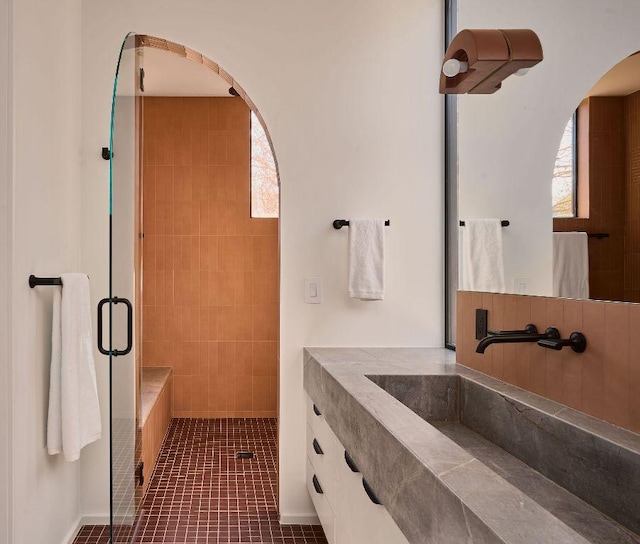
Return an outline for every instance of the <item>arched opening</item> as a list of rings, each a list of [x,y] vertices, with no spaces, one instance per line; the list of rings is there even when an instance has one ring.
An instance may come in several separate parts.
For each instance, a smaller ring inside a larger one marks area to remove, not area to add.
[[[144,48],[154,49],[171,53],[200,64],[207,69],[216,74],[230,85],[241,99],[242,98],[252,112],[257,118],[262,126],[267,137],[275,165],[279,183],[279,178],[276,155],[273,147],[273,143],[267,127],[262,116],[257,107],[238,82],[218,64],[200,53],[183,45],[157,37],[146,35],[136,35],[136,46]]]
[[[278,305],[278,179],[271,141],[259,111],[239,83],[214,61],[184,46],[151,36],[139,36],[137,42],[144,72],[144,91],[141,98],[141,129],[142,135],[141,172],[143,233],[142,269],[143,282],[142,369],[161,366],[173,369],[173,417],[163,447],[173,453],[181,452],[180,473],[192,464],[191,453],[204,445],[198,455],[205,465],[213,464],[219,490],[225,487],[229,500],[246,493],[236,476],[242,473],[245,483],[266,477],[272,491],[263,498],[270,509],[277,510],[276,484],[277,458],[276,454]],[[176,471],[176,463],[155,468],[168,476]],[[236,458],[236,454],[255,455],[254,459]],[[262,465],[261,474],[255,471],[255,464]]]
[[[308,535],[318,533],[318,542],[324,542],[321,529],[298,526],[280,527],[278,518],[277,473],[278,463],[277,438],[279,310],[279,178],[272,142],[260,113],[240,84],[216,63],[190,48],[153,36],[137,35],[135,39],[140,92],[136,91],[137,193],[139,224],[136,295],[142,317],[136,356],[140,370],[141,404],[138,414],[145,477],[138,534],[164,529],[167,536],[188,540],[191,533],[244,541],[257,531],[269,538],[300,537],[300,542],[308,542]],[[194,66],[214,76],[218,83],[192,72]],[[167,67],[175,57],[184,65]]]

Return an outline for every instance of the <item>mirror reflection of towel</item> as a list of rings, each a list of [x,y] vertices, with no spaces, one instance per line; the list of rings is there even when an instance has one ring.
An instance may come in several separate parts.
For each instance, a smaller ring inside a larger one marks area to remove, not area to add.
[[[465,226],[461,227],[462,233],[462,269],[461,288],[465,290],[487,292],[505,292],[502,229],[500,219],[486,218],[488,219],[465,219]]]
[[[584,232],[553,232],[553,296],[557,297],[578,298],[589,298],[588,234]]]

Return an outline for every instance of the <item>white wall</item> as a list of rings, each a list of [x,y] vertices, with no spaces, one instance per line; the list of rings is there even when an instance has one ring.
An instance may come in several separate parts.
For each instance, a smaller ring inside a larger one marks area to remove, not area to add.
[[[52,290],[46,287],[31,289],[27,285],[28,274],[57,275],[65,271],[78,270],[80,262],[80,165],[79,161],[80,123],[80,0],[63,0],[54,3],[43,0],[21,0],[12,3],[13,16],[8,20],[13,40],[11,46],[13,69],[8,78],[12,100],[10,115],[13,123],[13,134],[10,140],[12,171],[7,185],[4,177],[6,164],[2,164],[2,195],[10,198],[10,212],[1,216],[9,221],[8,230],[13,243],[9,257],[10,273],[9,297],[2,296],[2,305],[11,304],[10,345],[12,400],[12,435],[8,443],[12,450],[12,507],[10,512],[13,534],[9,541],[18,544],[44,544],[63,542],[78,520],[80,463],[67,463],[60,456],[50,457],[46,450],[46,422],[49,374]],[[6,294],[5,273],[0,269],[2,294]],[[5,131],[0,126],[0,142],[7,146],[1,136]],[[0,416],[6,423],[4,410]],[[6,11],[6,0],[1,5]]]
[[[10,438],[11,420],[11,383],[10,354],[11,350],[10,311],[9,283],[11,260],[11,239],[10,230],[12,217],[10,202],[10,185],[12,164],[11,113],[9,106],[12,78],[11,65],[10,8],[8,0],[0,0],[0,219],[0,303],[0,544],[8,544],[12,533],[10,509],[12,501],[11,484],[11,442]]]
[[[498,217],[511,220],[511,226],[505,229],[505,276],[508,290],[513,290],[513,277],[529,277],[529,293],[550,295],[552,291],[551,278],[551,176],[560,139],[567,120],[591,87],[608,69],[628,55],[640,49],[637,24],[640,19],[640,3],[635,0],[568,0],[561,2],[549,0],[493,0],[486,2],[459,0],[459,28],[531,28],[540,36],[545,58],[524,77],[510,77],[503,84],[503,88],[492,95],[464,95],[459,98],[459,201],[460,217]]]
[[[191,0],[184,3],[166,0],[112,1],[107,11],[102,1],[84,0],[82,24],[83,68],[83,266],[91,276],[93,285],[105,285],[106,260],[107,169],[98,152],[108,141],[108,121],[113,73],[120,44],[126,32],[133,30],[166,38],[194,48],[219,63],[234,76],[261,110],[273,139],[282,181],[281,264],[280,425],[280,509],[285,520],[303,519],[313,513],[304,482],[304,407],[302,383],[302,347],[311,345],[442,346],[442,97],[437,94],[438,72],[442,56],[442,8],[440,0],[406,0],[400,4],[386,0],[328,0],[324,2]],[[333,218],[378,217],[392,220],[387,232],[387,289],[385,302],[365,303],[349,300],[346,293],[346,229],[337,232],[330,227]],[[106,442],[83,459],[82,511],[97,514],[107,509]],[[325,297],[321,305],[303,305],[303,276],[322,275]],[[107,396],[106,372],[97,356],[101,399]]]

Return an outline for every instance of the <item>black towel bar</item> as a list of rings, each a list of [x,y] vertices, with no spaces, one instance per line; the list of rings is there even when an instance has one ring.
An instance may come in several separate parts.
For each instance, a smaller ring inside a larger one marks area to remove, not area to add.
[[[62,281],[60,277],[37,277],[34,275],[29,275],[29,286],[32,288],[39,286],[62,285]]]
[[[501,220],[501,226],[504,227],[510,226],[510,221],[508,220]],[[465,226],[465,221],[460,220],[459,223],[460,226]]]
[[[349,220],[339,219],[337,219],[333,221],[333,228],[337,230],[341,229],[344,226],[349,226]],[[390,220],[386,220],[384,223],[385,227],[390,225]]]

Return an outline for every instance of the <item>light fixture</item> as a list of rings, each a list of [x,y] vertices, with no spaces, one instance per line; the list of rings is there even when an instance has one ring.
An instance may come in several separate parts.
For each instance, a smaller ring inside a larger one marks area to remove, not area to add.
[[[445,76],[450,77],[454,77],[460,73],[467,72],[468,68],[468,63],[454,58],[448,60],[443,63],[442,71]]]
[[[491,94],[501,88],[502,81],[512,74],[525,75],[530,68],[540,62],[543,58],[542,46],[538,37],[534,31],[529,29],[465,29],[455,36],[448,48],[443,61],[442,72],[440,76],[440,94]]]

